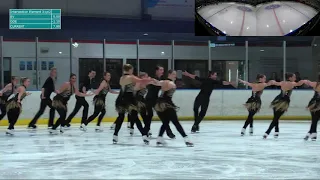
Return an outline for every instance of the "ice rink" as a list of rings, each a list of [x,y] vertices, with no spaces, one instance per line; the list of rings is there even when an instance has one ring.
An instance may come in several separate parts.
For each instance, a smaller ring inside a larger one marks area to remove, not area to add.
[[[112,135],[113,131],[109,130],[110,123],[104,123],[105,131],[101,133],[94,132],[94,127],[89,127],[86,133],[80,131],[77,124],[70,130],[61,135],[49,135],[45,127],[41,127],[38,131],[33,133],[29,132],[23,127],[18,127],[15,136],[11,137],[5,135],[5,127],[0,128],[0,179],[7,179],[320,179],[320,141],[306,142],[303,139],[309,128],[309,122],[296,122],[280,121],[280,136],[275,140],[271,134],[268,139],[263,140],[262,136],[271,121],[255,121],[255,136],[239,136],[244,121],[213,121],[201,123],[201,132],[196,134],[190,134],[190,139],[195,143],[195,147],[185,147],[183,140],[172,126],[178,139],[168,141],[168,147],[157,147],[155,138],[151,140],[150,145],[144,145],[136,130],[134,137],[130,136],[125,123],[119,135],[119,144],[112,145]],[[160,122],[153,122],[152,130],[155,136],[160,128]],[[181,123],[189,135],[191,122],[185,121]]]
[[[274,1],[276,2],[262,4],[255,7],[254,6],[237,3],[220,3],[217,5],[211,5],[205,6],[198,10],[198,13],[208,22],[213,26],[225,33],[231,36],[283,36],[299,28],[319,13],[311,7],[297,2],[282,2]]]

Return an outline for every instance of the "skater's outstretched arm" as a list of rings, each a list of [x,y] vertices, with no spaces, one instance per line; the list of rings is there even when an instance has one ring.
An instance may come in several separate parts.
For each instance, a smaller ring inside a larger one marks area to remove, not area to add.
[[[109,92],[112,94],[119,94],[119,92],[111,89],[110,84],[108,84],[109,88]]]
[[[307,80],[301,80],[298,82],[292,82],[293,86],[300,86],[304,84],[307,84]]]
[[[74,84],[73,87],[74,85],[75,94],[78,96],[83,97],[95,95],[93,93],[87,94],[83,93],[82,94]]]
[[[306,80],[305,84],[311,87],[316,88],[319,82],[311,82],[313,81]]]

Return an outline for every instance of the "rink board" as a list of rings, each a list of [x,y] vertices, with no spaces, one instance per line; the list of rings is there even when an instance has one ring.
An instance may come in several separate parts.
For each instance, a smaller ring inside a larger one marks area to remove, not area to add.
[[[226,121],[231,120],[244,120],[248,117],[246,116],[206,116],[204,119],[204,120],[209,121],[222,120]],[[311,120],[311,116],[284,116],[279,119],[284,120],[300,120],[298,121],[305,120]],[[28,125],[29,123],[32,119],[19,119],[16,124],[17,125]],[[256,116],[255,115],[254,120],[272,120],[273,116]],[[193,121],[194,119],[193,117],[189,116],[185,117],[179,117],[179,120],[186,121]],[[102,122],[114,122],[116,119],[116,117],[107,117],[109,118],[104,118]],[[39,119],[37,122],[37,124],[47,125],[48,121],[48,119]],[[81,122],[81,118],[73,118],[72,123],[73,124],[78,124]],[[8,126],[8,121],[4,119],[0,121],[0,126]],[[152,119],[155,121],[159,121],[159,119],[160,118],[156,117]],[[125,121],[127,121],[127,118],[125,118]],[[96,120],[93,121],[96,122]]]

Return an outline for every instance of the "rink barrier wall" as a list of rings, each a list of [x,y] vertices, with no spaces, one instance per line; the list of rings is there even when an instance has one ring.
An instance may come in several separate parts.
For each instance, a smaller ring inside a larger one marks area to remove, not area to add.
[[[214,90],[210,98],[210,102],[205,120],[245,120],[248,113],[243,105],[251,95],[251,90]],[[289,109],[281,119],[284,120],[310,120],[310,113],[306,110],[306,106],[313,95],[313,90],[294,90],[291,97],[291,103]],[[180,120],[193,120],[193,102],[199,91],[200,90],[178,90],[173,97],[175,104],[180,107],[179,111],[177,112]],[[38,111],[40,104],[40,91],[30,91],[32,94],[24,99],[22,103],[23,105],[23,110],[16,125],[27,125]],[[280,92],[280,90],[265,90],[262,95],[262,107],[255,117],[254,120],[271,120],[273,117],[273,111],[269,106],[271,102]],[[115,100],[117,95],[108,93],[106,105],[107,112],[102,122],[114,122],[118,114],[115,110]],[[47,124],[47,120],[49,115],[49,109],[48,107],[40,119],[39,119],[37,124]],[[68,115],[73,110],[76,100],[74,96],[72,96],[68,104]],[[89,104],[89,117],[93,112],[93,106],[92,101],[93,97],[86,97]],[[82,112],[82,108],[72,121],[72,123],[80,123]],[[8,126],[7,117],[4,117],[4,119],[0,121],[0,126]],[[158,117],[154,117],[154,120],[159,120]],[[59,115],[56,112],[56,119]]]

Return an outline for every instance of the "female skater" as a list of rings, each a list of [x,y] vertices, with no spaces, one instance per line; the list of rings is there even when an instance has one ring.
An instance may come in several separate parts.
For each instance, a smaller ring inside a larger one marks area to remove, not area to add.
[[[0,108],[1,112],[0,117],[0,121],[2,120],[7,113],[6,109],[6,105],[9,97],[13,94],[15,94],[16,90],[16,86],[18,82],[18,78],[14,76],[12,76],[11,79],[11,83],[7,84],[0,92]]]
[[[161,126],[157,141],[157,145],[164,145],[166,144],[162,136],[167,128],[168,128],[170,120],[173,123],[178,131],[184,139],[185,140],[185,144],[190,147],[193,146],[193,143],[189,141],[189,140],[185,132],[178,119],[176,111],[177,111],[178,107],[173,103],[172,98],[173,95],[176,89],[176,85],[174,82],[176,79],[176,71],[172,70],[168,70],[168,78],[167,80],[159,81],[157,85],[161,86],[162,93],[156,103],[155,108],[156,111],[163,124]]]
[[[119,113],[119,118],[116,122],[115,133],[114,131],[113,142],[115,145],[118,141],[118,133],[120,129],[124,119],[126,113],[130,114],[129,115],[129,119],[134,119],[137,115],[137,105],[136,100],[134,96],[134,89],[135,83],[141,83],[146,84],[154,80],[150,78],[146,79],[141,79],[133,75],[133,66],[129,64],[125,64],[123,67],[123,75],[120,79],[121,90],[116,100],[116,104],[115,104],[117,112]],[[147,137],[147,134],[144,130],[142,133],[143,140],[145,144],[149,144],[149,141]]]
[[[189,73],[185,71],[184,73],[183,71],[183,75],[199,81],[202,83],[200,89],[200,91],[195,100],[193,109],[194,113],[194,124],[192,127],[191,131],[192,133],[199,132],[199,125],[205,116],[210,102],[210,97],[212,93],[212,92],[216,85],[232,85],[232,83],[230,82],[225,81],[217,80],[217,72],[215,72],[209,71],[209,75],[208,78],[200,78],[197,76]],[[201,107],[201,111],[199,113],[199,111],[200,106]]]
[[[314,88],[314,95],[310,101],[307,107],[308,110],[310,111],[312,119],[311,124],[310,130],[309,131],[304,139],[307,140],[310,138],[314,141],[317,139],[317,124],[319,120],[320,116],[320,73],[318,76],[318,80],[317,82],[313,82],[306,80],[306,84]]]
[[[21,103],[23,99],[27,96],[31,94],[31,93],[26,92],[26,88],[28,87],[30,83],[30,79],[26,78],[21,78],[21,83],[22,85],[17,89],[17,93],[13,98],[8,101],[6,109],[9,123],[9,126],[6,132],[7,135],[14,135],[14,126],[18,119],[22,109],[22,105]]]
[[[296,78],[295,74],[291,73],[286,73],[285,75],[286,81],[276,82],[273,83],[273,85],[280,86],[281,88],[281,92],[271,103],[270,107],[272,107],[273,108],[274,116],[272,121],[268,129],[265,133],[263,137],[265,140],[275,126],[275,132],[274,136],[276,139],[279,135],[279,120],[282,115],[287,111],[290,103],[290,97],[292,93],[293,88],[297,87],[295,86],[300,86],[306,82],[305,80],[302,80],[297,83],[295,82]]]
[[[106,101],[106,97],[108,93],[109,92],[113,94],[120,94],[117,92],[112,90],[109,83],[111,78],[111,74],[108,72],[104,72],[103,75],[103,79],[98,89],[95,92],[94,91],[95,95],[93,99],[94,107],[94,113],[89,117],[85,123],[81,125],[80,129],[84,131],[86,131],[86,126],[92,121],[99,115],[97,125],[95,129],[96,132],[102,132],[103,130],[100,125],[101,125],[101,122],[106,112],[105,101]]]
[[[76,79],[76,75],[72,73],[68,82],[66,82],[61,86],[59,90],[56,91],[57,94],[53,99],[52,105],[57,111],[60,116],[50,131],[49,130],[50,134],[56,134],[58,133],[56,129],[61,125],[61,127],[62,127],[66,125],[67,105],[67,103],[72,95],[75,93],[77,96],[84,97],[94,95],[92,94],[86,94],[79,92],[79,90],[75,87]],[[63,133],[63,128],[61,128],[59,132]]]
[[[247,127],[250,123],[250,135],[253,135],[253,118],[256,113],[260,111],[261,105],[261,96],[263,92],[264,88],[265,88],[272,85],[276,81],[272,80],[267,83],[265,83],[266,81],[266,76],[262,74],[258,74],[256,78],[256,82],[254,83],[250,83],[239,79],[240,82],[251,87],[252,89],[252,94],[251,96],[244,105],[247,109],[249,113],[241,132],[241,136],[244,136]]]
[[[136,117],[131,117],[136,119],[130,120],[130,135],[133,135],[134,131],[134,125],[136,122],[137,127],[141,133],[143,131],[143,127],[141,121],[139,120],[138,113],[140,114],[143,120],[144,124],[146,123],[147,113],[146,108],[146,104],[144,96],[146,95],[147,91],[146,84],[137,82],[135,85],[134,89],[134,93],[137,103],[137,112],[138,112]],[[147,79],[149,78],[148,74],[144,72],[140,72],[139,74],[139,78],[143,79]],[[148,135],[149,136],[150,136],[149,132]]]

